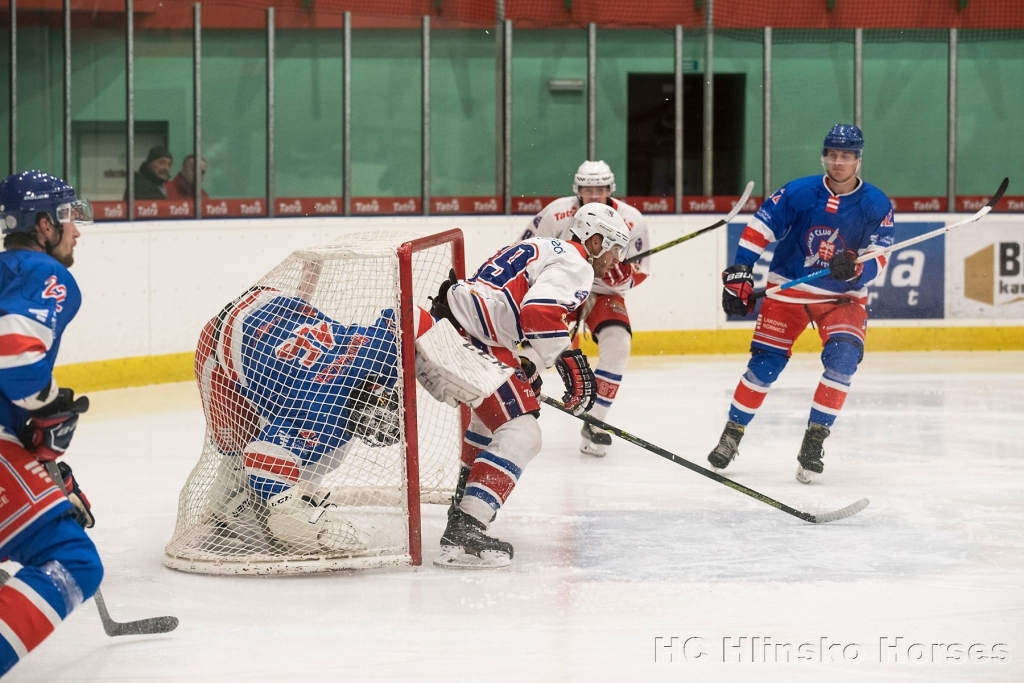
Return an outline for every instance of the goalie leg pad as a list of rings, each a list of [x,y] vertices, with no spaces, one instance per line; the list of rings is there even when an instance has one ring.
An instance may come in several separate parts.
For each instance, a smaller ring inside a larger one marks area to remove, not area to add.
[[[448,320],[443,319],[438,321],[425,333],[415,341],[417,380],[435,399],[453,406],[463,403],[475,407],[507,381],[513,370],[504,366],[492,357],[481,353],[456,331]]]
[[[319,552],[323,550],[349,552],[365,551],[366,544],[358,530],[344,518],[336,506],[330,504],[328,495],[322,498],[303,493],[298,486],[271,497],[268,504],[270,509],[267,519],[267,525],[274,537],[302,552]]]

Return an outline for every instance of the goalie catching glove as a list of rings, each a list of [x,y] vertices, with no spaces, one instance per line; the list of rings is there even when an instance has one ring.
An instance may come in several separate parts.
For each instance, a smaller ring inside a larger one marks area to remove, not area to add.
[[[31,417],[19,436],[24,446],[37,461],[44,462],[53,461],[64,454],[69,445],[76,429],[79,414],[87,412],[89,407],[89,398],[84,396],[75,399],[73,390],[61,387],[56,393],[56,397],[41,407],[30,412]]]
[[[585,355],[579,349],[570,349],[562,352],[556,361],[555,366],[565,385],[566,391],[562,401],[565,407],[578,417],[592,408],[596,398],[595,390],[596,384],[596,379]]]

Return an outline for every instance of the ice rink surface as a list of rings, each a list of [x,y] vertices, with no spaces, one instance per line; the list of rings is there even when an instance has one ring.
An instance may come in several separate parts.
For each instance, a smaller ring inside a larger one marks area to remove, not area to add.
[[[91,602],[79,608],[57,632],[9,674],[9,681],[446,681],[1024,681],[1024,353],[868,354],[826,448],[825,474],[810,487],[794,481],[795,458],[820,370],[818,357],[798,354],[776,384],[748,433],[728,476],[803,511],[827,512],[868,496],[872,505],[857,516],[828,525],[813,526],[617,439],[604,460],[578,454],[580,422],[546,407],[543,411],[544,450],[530,465],[492,530],[515,546],[514,567],[508,572],[470,573],[430,567],[444,524],[443,506],[424,508],[425,566],[301,577],[241,578],[183,574],[162,567],[162,549],[172,534],[179,490],[199,455],[204,428],[197,391],[191,383],[95,393],[68,456],[99,520],[92,532],[107,568],[102,590],[115,620],[170,614],[181,617],[179,630],[165,636],[107,638]],[[700,464],[716,443],[745,357],[633,358],[609,422]],[[545,377],[551,394],[559,382],[554,374]]]

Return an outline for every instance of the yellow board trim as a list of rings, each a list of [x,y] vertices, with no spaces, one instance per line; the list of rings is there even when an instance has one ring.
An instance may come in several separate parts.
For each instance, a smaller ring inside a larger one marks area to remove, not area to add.
[[[78,393],[193,380],[193,352],[125,358],[58,366],[54,372],[59,385],[74,388]],[[1016,327],[877,327],[868,329],[867,346],[868,351],[969,351],[1024,350],[1024,326]],[[728,329],[724,330],[645,331],[635,332],[631,352],[636,355],[668,355],[748,353],[752,334],[751,329]],[[820,340],[814,331],[808,330],[797,340],[794,352],[820,352]],[[588,338],[581,343],[585,354],[597,354],[596,345]]]
[[[1024,350],[1024,326],[1018,327],[868,327],[866,347],[868,351],[969,351]],[[648,331],[634,332],[631,352],[636,355],[668,355],[748,353],[752,336],[751,329],[727,329],[722,330]],[[794,352],[820,352],[821,342],[815,331],[806,330],[794,345]],[[590,338],[582,342],[581,347],[586,355],[596,354],[597,348]]]

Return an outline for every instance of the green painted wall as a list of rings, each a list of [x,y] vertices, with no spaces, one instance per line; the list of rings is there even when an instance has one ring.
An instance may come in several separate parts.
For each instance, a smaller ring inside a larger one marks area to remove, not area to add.
[[[894,195],[945,195],[946,119],[946,31],[865,31],[864,59],[865,178]],[[352,151],[354,195],[417,196],[421,186],[421,43],[419,30],[354,30],[353,35]],[[586,31],[517,30],[513,39],[513,194],[563,195],[570,190],[571,176],[586,152],[586,93],[549,91],[549,79],[586,77]],[[341,31],[278,30],[276,48],[276,191],[279,196],[335,196],[341,190]],[[493,30],[433,30],[431,82],[431,170],[433,195],[489,195],[495,188],[496,55]],[[265,190],[266,141],[265,38],[263,31],[207,30],[203,32],[203,144],[208,163],[207,188],[214,197],[261,197]],[[958,189],[961,194],[987,194],[1003,175],[1024,178],[1024,137],[1019,135],[1024,107],[1024,32],[961,32],[958,69]],[[776,31],[773,69],[773,186],[819,171],[820,140],[831,124],[853,119],[853,32]],[[625,180],[628,73],[672,72],[674,35],[668,30],[602,30],[598,32],[597,153],[620,175],[619,194],[629,194]],[[23,28],[19,32],[19,167],[62,172],[61,33],[55,29]],[[192,146],[192,51],[190,31],[136,31],[136,120],[166,121],[176,170]],[[123,32],[91,29],[73,35],[73,116],[76,121],[117,121],[125,118]],[[744,176],[754,180],[761,194],[762,47],[760,31],[720,31],[715,34],[715,71],[747,74]],[[7,35],[2,31],[0,54],[0,168],[6,168],[8,156]],[[703,66],[703,31],[686,31],[683,56]]]

